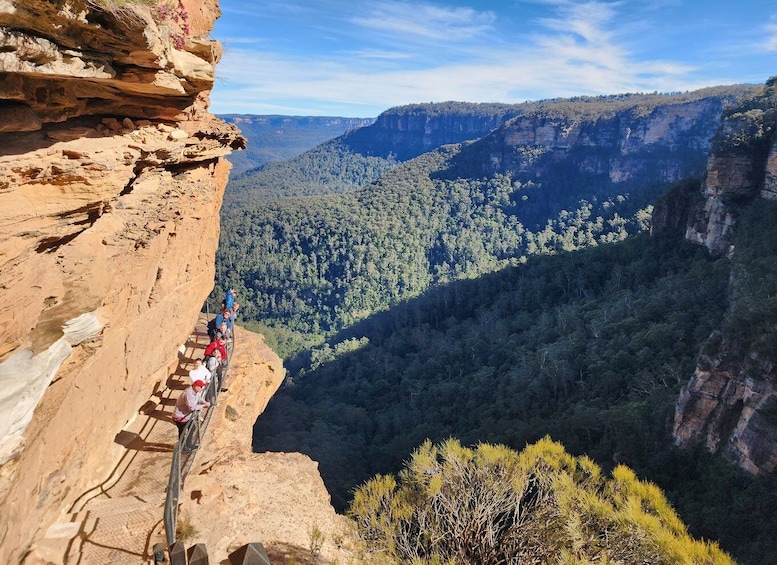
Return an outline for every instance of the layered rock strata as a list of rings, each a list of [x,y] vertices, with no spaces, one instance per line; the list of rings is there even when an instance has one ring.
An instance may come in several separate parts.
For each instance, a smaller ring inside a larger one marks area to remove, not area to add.
[[[482,143],[473,145],[471,151],[480,153],[478,158],[486,173],[509,173],[518,178],[543,182],[561,168],[568,175],[595,177],[617,184],[633,181],[643,182],[647,177],[653,182],[672,183],[687,177],[700,175],[704,169],[705,158],[725,107],[735,102],[738,91],[733,89],[729,94],[703,96],[703,91],[696,92],[699,98],[691,100],[651,100],[652,107],[641,107],[637,102],[621,107],[614,101],[602,101],[600,110],[591,110],[596,118],[585,114],[586,109],[583,105],[578,113],[560,107],[555,116],[549,109],[545,114],[520,116],[512,119]]]
[[[713,335],[706,346],[695,373],[682,390],[676,407],[673,432],[675,444],[685,449],[700,444],[754,475],[771,476],[777,468],[777,369],[771,361],[762,358],[753,347],[743,352],[739,336],[726,335],[721,332]],[[706,246],[712,254],[735,256],[734,233],[738,209],[743,205],[761,200],[777,200],[777,144],[773,139],[765,150],[735,140],[761,136],[761,129],[744,112],[725,119],[719,137],[736,141],[722,145],[710,154],[701,198],[691,208],[686,235],[687,239]],[[732,287],[743,282],[737,278],[752,275],[734,272],[731,281]]]
[[[773,199],[777,196],[774,179],[777,168],[777,152],[772,145],[769,158],[765,163],[746,147],[728,147],[724,150],[719,150],[711,153],[708,161],[703,189],[704,202],[694,210],[686,232],[686,239],[705,246],[714,254],[719,255],[731,253],[733,249],[733,228],[736,205],[745,202],[750,202],[757,198]],[[750,134],[747,120],[729,118],[723,122],[719,137],[735,137],[739,131]]]
[[[344,136],[344,142],[358,151],[368,155],[393,156],[400,160],[406,160],[435,149],[445,144],[457,143],[482,137],[503,124],[509,119],[520,114],[522,110],[519,106],[503,104],[478,104],[458,102],[438,104],[415,104],[393,108],[383,112],[371,126],[357,129]]]
[[[770,476],[777,470],[777,427],[773,417],[777,410],[777,373],[771,363],[759,363],[757,359],[749,359],[743,363],[726,361],[728,343],[721,343],[715,355],[707,360],[704,367],[698,367],[688,383],[682,389],[678,400],[674,423],[674,443],[684,449],[700,444],[713,453],[719,453],[727,460],[753,475]]]
[[[86,488],[109,472],[122,449],[113,439],[155,389],[163,385],[180,343],[184,342],[214,281],[214,257],[219,235],[218,215],[230,165],[222,157],[244,143],[238,131],[207,113],[207,99],[220,49],[217,43],[205,39],[219,11],[215,0],[183,2],[188,26],[177,25],[149,7],[102,10],[97,2],[64,2],[1,0],[0,5],[0,267],[0,463],[0,563],[18,563],[36,536]]]

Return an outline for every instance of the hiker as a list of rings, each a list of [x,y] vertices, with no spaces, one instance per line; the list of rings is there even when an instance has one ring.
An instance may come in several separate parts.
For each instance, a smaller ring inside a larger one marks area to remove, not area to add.
[[[207,387],[212,377],[211,371],[203,364],[203,359],[197,358],[195,361],[195,367],[189,371],[189,376],[192,383],[198,380],[205,382]]]
[[[179,436],[179,440],[182,435],[187,424],[191,419],[193,414],[202,409],[210,406],[210,402],[206,401],[202,399],[202,392],[207,384],[204,381],[198,380],[184,390],[177,400],[173,414],[173,420],[178,428]]]
[[[232,311],[224,308],[217,316],[208,323],[208,334],[211,340],[216,339],[220,327],[222,324],[226,324],[230,332],[232,331],[232,320],[231,315]]]
[[[215,375],[221,364],[222,359],[220,350],[217,348],[215,348],[211,355],[205,357],[206,368],[210,371],[212,375]]]
[[[233,326],[232,321],[232,310],[225,308],[215,319],[215,325],[218,329],[222,324],[226,324],[231,332]]]
[[[215,374],[216,368],[221,367],[226,367],[229,363],[229,356],[227,350],[227,339],[222,335],[217,335],[215,339],[206,347],[203,355],[207,358],[211,357],[207,362],[208,369],[210,369],[210,372]],[[219,351],[219,357],[218,362],[214,362],[213,358],[215,351]]]
[[[217,336],[206,348],[204,352],[204,356],[207,357],[212,356],[214,351],[218,350],[221,355],[221,364],[226,366],[227,362],[227,358],[226,339],[223,335],[221,336]]]
[[[231,289],[226,292],[224,303],[224,308],[230,310],[232,309],[235,301],[236,294],[234,290]]]
[[[220,335],[224,337],[227,344],[232,338],[232,330],[227,326],[226,322],[222,322],[217,331],[216,338]]]

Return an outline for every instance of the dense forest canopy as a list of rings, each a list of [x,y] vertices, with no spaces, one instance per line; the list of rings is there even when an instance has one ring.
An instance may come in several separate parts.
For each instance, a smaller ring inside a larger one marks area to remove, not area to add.
[[[370,186],[338,196],[277,200],[234,214],[224,213],[224,233],[219,255],[219,269],[229,274],[245,301],[245,318],[307,334],[327,335],[344,328],[375,312],[421,293],[434,285],[462,278],[469,278],[526,260],[528,256],[581,248],[618,240],[647,229],[650,215],[647,190],[637,199],[627,193],[600,200],[563,201],[569,209],[558,209],[563,203],[547,201],[547,193],[534,183],[516,183],[508,176],[496,175],[488,179],[432,178],[460,150],[460,146],[448,146],[395,167]],[[543,216],[549,209],[557,211],[553,216]]]
[[[268,163],[259,170],[230,181],[225,203],[229,210],[254,207],[268,201],[298,196],[314,196],[352,191],[379,178],[381,174],[396,164],[395,159],[366,156],[350,151],[339,138],[323,143],[291,159]]]
[[[257,451],[301,451],[319,462],[321,473],[338,509],[346,506],[353,488],[377,473],[396,473],[410,452],[427,439],[438,442],[454,436],[467,446],[482,442],[504,444],[518,450],[548,434],[574,454],[587,454],[607,471],[621,462],[664,489],[693,535],[717,540],[744,563],[766,563],[777,551],[771,531],[777,526],[772,508],[777,497],[767,484],[750,480],[742,472],[704,454],[681,455],[671,446],[671,423],[678,391],[693,371],[697,354],[730,307],[727,286],[731,267],[727,259],[710,259],[702,248],[683,242],[679,233],[651,239],[645,234],[616,244],[570,253],[529,258],[528,262],[473,279],[448,283],[348,328],[315,351],[305,371],[288,380],[256,423],[254,440]]]

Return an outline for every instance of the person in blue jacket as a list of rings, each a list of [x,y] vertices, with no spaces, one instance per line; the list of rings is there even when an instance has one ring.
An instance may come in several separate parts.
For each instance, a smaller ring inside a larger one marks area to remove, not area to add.
[[[225,298],[224,305],[226,309],[232,310],[235,300],[236,295],[235,290],[231,289],[227,291]]]
[[[217,332],[223,323],[225,323],[230,333],[230,335],[233,330],[232,311],[225,308],[221,313],[216,316],[214,325]]]

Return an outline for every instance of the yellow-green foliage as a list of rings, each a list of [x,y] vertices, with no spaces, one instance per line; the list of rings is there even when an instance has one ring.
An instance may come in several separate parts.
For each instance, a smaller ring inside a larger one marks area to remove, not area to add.
[[[489,563],[522,562],[570,564],[605,563],[634,564],[731,564],[735,563],[714,544],[694,540],[657,486],[639,480],[627,466],[616,467],[611,478],[603,477],[600,468],[588,458],[569,455],[560,444],[546,437],[519,453],[503,446],[483,444],[468,449],[452,438],[437,446],[425,441],[414,453],[397,480],[390,476],[378,476],[358,489],[350,510],[361,536],[374,553],[398,562],[428,565],[435,563]]]

